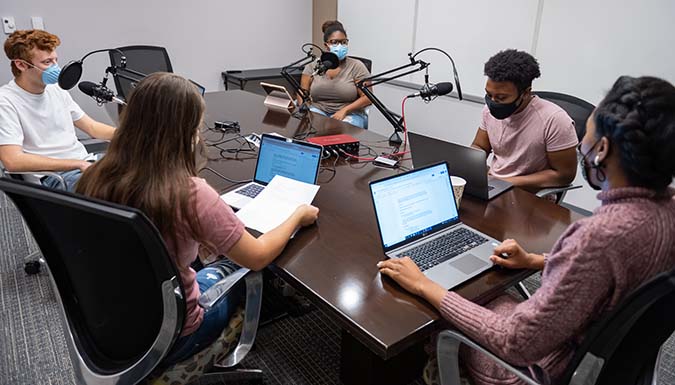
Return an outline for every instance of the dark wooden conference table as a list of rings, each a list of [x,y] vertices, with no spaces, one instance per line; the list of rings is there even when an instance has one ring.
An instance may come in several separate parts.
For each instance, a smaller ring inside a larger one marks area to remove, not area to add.
[[[434,332],[449,327],[436,310],[425,301],[406,292],[391,280],[379,275],[376,263],[384,258],[367,183],[402,171],[375,167],[371,164],[340,160],[334,172],[323,170],[319,176],[320,189],[313,203],[321,210],[317,224],[300,231],[269,268],[302,293],[342,328],[341,364],[340,375],[344,384],[405,384],[420,374],[425,358],[421,348]],[[489,202],[464,195],[460,207],[460,219],[465,223],[499,240],[510,238],[517,239],[525,249],[532,252],[547,252],[570,223],[582,216],[516,187]],[[268,111],[261,96],[238,90],[206,93],[207,114],[206,121],[211,127],[214,121],[239,121],[242,134],[273,132],[289,137],[303,137],[316,130],[316,136],[343,133],[351,135],[380,152],[387,151],[386,137],[338,121],[311,113],[301,120],[276,111]],[[482,305],[503,293],[505,289],[530,275],[532,271],[494,268],[453,289],[460,295]],[[225,154],[229,159],[209,160],[209,167],[234,180],[251,179],[255,165],[255,154]],[[200,174],[219,192],[230,188],[232,184],[204,169]],[[324,161],[323,165],[330,170],[334,162],[333,158]],[[219,151],[210,147],[209,156],[217,159]],[[208,133],[207,138],[219,138],[220,134]]]

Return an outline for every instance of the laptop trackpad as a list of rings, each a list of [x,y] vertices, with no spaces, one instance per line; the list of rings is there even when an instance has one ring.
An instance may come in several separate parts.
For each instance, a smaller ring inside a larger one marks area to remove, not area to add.
[[[465,274],[470,274],[485,266],[489,264],[480,259],[472,254],[465,254],[464,256],[451,260],[450,265],[456,268]]]

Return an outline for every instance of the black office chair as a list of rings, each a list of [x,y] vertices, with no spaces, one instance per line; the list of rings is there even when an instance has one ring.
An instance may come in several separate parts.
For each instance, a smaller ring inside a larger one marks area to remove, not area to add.
[[[573,119],[578,140],[581,141],[586,132],[586,121],[595,108],[592,104],[581,99],[573,96],[560,93],[543,91],[535,91],[534,94],[544,99],[554,103],[566,111],[569,116]],[[556,198],[556,203],[561,203],[566,195],[567,191],[579,188],[583,186],[571,184],[567,186],[543,189],[538,192],[537,196],[542,197],[551,194],[555,194]]]
[[[351,58],[361,61],[365,66],[369,73],[372,73],[372,60],[366,58],[354,56],[348,56]],[[368,116],[369,118],[370,107],[371,106],[369,106],[364,109],[367,118]],[[401,119],[400,115],[392,111],[389,112],[397,118],[397,119]],[[368,118],[366,121],[366,129],[368,126]]]
[[[658,383],[656,367],[661,346],[675,331],[675,282],[675,270],[658,275],[634,291],[615,309],[592,325],[567,368],[559,384],[613,385],[618,384],[645,385]],[[538,383],[526,374],[526,369],[512,366],[460,333],[453,331],[443,331],[439,337],[437,346],[440,380],[443,385],[460,384],[458,361],[459,346],[463,344],[481,352],[528,384],[538,385]]]
[[[350,57],[357,60],[361,61],[366,67],[368,71],[368,72],[372,72],[372,60],[365,58],[354,56],[348,56]]]
[[[119,97],[126,99],[132,90],[143,77],[135,72],[145,75],[149,75],[156,72],[174,72],[167,51],[164,47],[140,45],[134,46],[118,47],[118,49],[124,53],[127,60],[126,69],[118,69],[117,73],[114,78],[116,89]],[[110,50],[109,53],[111,65],[120,66],[120,52]]]
[[[89,198],[73,193],[50,190],[38,185],[2,177],[0,181],[0,190],[10,197],[23,216],[41,250],[43,266],[48,269],[56,297],[60,305],[63,325],[77,383],[97,384],[106,383],[135,384],[142,380],[156,368],[181,332],[185,311],[185,297],[177,271],[157,230],[151,222],[138,210]],[[261,273],[247,274],[248,269],[241,269],[216,284],[199,298],[203,307],[210,307],[233,287],[241,278],[245,278],[247,290],[243,326],[239,343],[225,360],[227,368],[239,363],[250,349],[255,337],[260,310],[262,291]],[[261,380],[261,372],[248,372],[249,379]],[[231,373],[240,378],[242,373]]]

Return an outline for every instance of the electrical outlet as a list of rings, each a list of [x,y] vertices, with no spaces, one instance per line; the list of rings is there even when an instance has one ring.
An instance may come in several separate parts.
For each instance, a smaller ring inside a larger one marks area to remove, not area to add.
[[[4,33],[6,34],[10,34],[16,31],[16,25],[13,17],[2,17],[2,21]]]
[[[33,29],[44,30],[44,23],[42,17],[37,16],[33,16],[32,18],[31,16],[31,21]]]

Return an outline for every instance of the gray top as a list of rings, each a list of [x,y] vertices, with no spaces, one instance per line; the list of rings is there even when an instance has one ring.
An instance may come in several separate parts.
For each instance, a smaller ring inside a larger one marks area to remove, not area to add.
[[[360,60],[348,57],[340,63],[337,74],[333,74],[333,70],[329,71],[334,77],[331,78],[328,73],[321,76],[315,75],[310,87],[310,95],[312,99],[312,105],[331,115],[335,113],[342,108],[352,103],[359,97],[355,83],[371,75],[364,64]],[[311,75],[317,63],[311,63],[304,67],[303,75]]]

